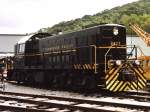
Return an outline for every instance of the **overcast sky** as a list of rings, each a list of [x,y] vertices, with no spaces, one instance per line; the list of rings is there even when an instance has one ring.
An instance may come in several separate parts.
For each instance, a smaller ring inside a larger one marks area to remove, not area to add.
[[[5,33],[27,33],[34,32],[40,29],[40,28],[49,27],[62,21],[66,21],[78,18],[80,18],[85,15],[92,15],[102,11],[106,9],[110,9],[116,6],[121,6],[121,5],[135,1],[139,1],[137,0],[0,0],[0,34]]]

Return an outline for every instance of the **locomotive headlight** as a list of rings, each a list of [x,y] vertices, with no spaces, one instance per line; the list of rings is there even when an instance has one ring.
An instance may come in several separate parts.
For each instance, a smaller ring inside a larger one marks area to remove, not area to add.
[[[118,35],[119,32],[117,27],[114,27],[113,32],[114,35]]]
[[[117,64],[118,66],[121,65],[122,61],[121,63],[121,60],[117,60],[116,62],[116,66]]]
[[[135,60],[135,64],[138,65],[140,65],[140,61],[139,60]]]

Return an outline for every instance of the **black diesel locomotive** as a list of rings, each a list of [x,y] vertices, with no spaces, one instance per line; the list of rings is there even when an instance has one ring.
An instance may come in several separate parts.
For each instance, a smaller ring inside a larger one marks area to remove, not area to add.
[[[50,86],[56,86],[61,88],[68,87],[73,88],[92,89],[97,86],[102,85],[108,90],[116,92],[119,91],[135,90],[142,89],[146,86],[146,80],[144,76],[144,72],[141,64],[139,60],[137,60],[137,46],[130,47],[130,54],[127,53],[126,36],[126,30],[125,26],[116,24],[104,24],[100,25],[79,31],[66,34],[54,35],[50,35],[46,33],[39,33],[34,35],[30,37],[25,38],[18,42],[15,46],[15,54],[14,58],[13,69],[8,70],[8,80],[11,80],[19,82],[27,83],[42,84],[46,84]]]

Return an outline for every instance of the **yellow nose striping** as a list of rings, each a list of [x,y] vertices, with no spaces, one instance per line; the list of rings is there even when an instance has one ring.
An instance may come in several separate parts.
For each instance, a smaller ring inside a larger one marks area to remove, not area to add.
[[[121,91],[135,90],[144,89],[146,86],[146,79],[144,75],[144,73],[141,67],[138,67],[131,64],[123,64],[118,67],[111,68],[107,73],[105,77],[106,83],[106,89],[107,89],[114,92]],[[123,67],[127,68],[134,73],[134,74],[137,78],[133,80],[127,81],[129,80],[125,81],[127,80],[120,80],[118,79],[119,75],[119,71],[123,70],[124,69]]]

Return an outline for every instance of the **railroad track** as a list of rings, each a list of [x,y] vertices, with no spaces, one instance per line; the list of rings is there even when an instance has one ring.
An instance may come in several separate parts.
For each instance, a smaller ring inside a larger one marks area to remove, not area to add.
[[[130,98],[141,101],[150,101],[150,92],[135,92],[131,91],[133,92],[129,91],[131,92],[126,92],[122,93],[122,96],[128,98]],[[117,95],[116,94],[116,96],[117,96]],[[120,96],[121,96],[121,95],[120,94]]]
[[[82,112],[111,112],[122,111],[118,109],[115,108],[117,107],[121,107],[124,111],[128,111],[123,109],[129,109],[146,110],[150,110],[150,104],[148,105],[144,105],[139,102],[142,105],[123,103],[110,101],[100,100],[96,101],[94,100],[90,100],[70,98],[61,97],[51,96],[38,95],[28,94],[18,93],[4,92],[0,92],[0,107],[1,111],[4,110],[6,110],[18,112],[45,112],[58,111],[62,111],[62,110],[66,112],[71,111],[77,111],[77,110]]]
[[[137,101],[149,102],[150,100],[150,92],[143,92],[145,91],[141,92],[133,91],[130,91],[126,92],[122,92],[118,93],[120,92],[116,93],[108,92],[104,92],[100,95],[102,96],[109,97],[115,97],[121,99],[125,99],[123,98],[129,99],[133,99]],[[98,96],[99,98],[99,95]]]

